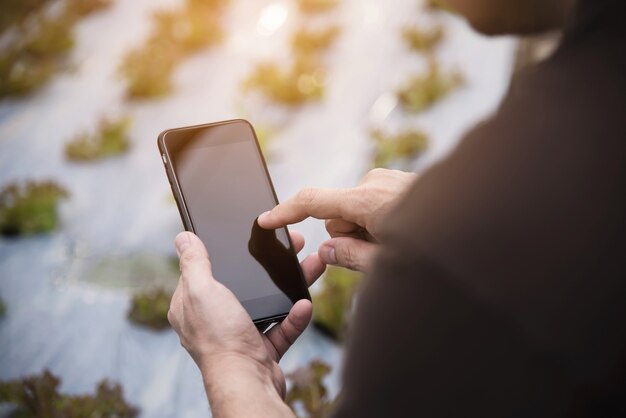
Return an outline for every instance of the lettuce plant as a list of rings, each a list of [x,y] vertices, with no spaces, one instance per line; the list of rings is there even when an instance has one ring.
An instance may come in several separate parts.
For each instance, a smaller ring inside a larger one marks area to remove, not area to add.
[[[397,94],[399,101],[404,108],[410,112],[417,113],[424,111],[448,95],[463,84],[463,76],[457,71],[446,73],[442,72],[437,64],[434,60],[430,60],[427,72],[418,74],[412,77],[398,90]]]
[[[406,130],[394,135],[388,135],[379,130],[371,132],[376,146],[373,159],[373,166],[378,167],[389,168],[392,163],[400,161],[408,162],[414,159],[423,153],[428,147],[428,138],[426,134],[419,130]]]
[[[93,134],[83,133],[79,135],[65,145],[65,153],[67,158],[73,161],[92,161],[122,154],[126,152],[130,147],[130,143],[128,131],[130,126],[130,119],[126,118],[116,119],[118,120],[103,119],[100,123],[97,132]]]
[[[128,313],[128,317],[130,321],[138,325],[157,330],[163,330],[169,328],[170,326],[167,316],[172,295],[173,293],[163,288],[156,288],[150,290],[138,293],[133,296],[130,309]]]
[[[322,287],[319,293],[313,295],[314,312],[313,319],[313,323],[321,330],[337,341],[342,341],[345,336],[349,321],[352,309],[352,303],[355,291],[362,277],[361,273],[338,267],[329,267],[323,277],[322,282]]]
[[[313,360],[309,365],[297,369],[286,376],[291,385],[286,395],[285,401],[297,415],[301,411],[307,413],[304,416],[300,415],[300,418],[324,418],[329,416],[334,404],[333,400],[329,399],[328,392],[323,380],[329,373],[331,369],[329,365],[319,360]]]
[[[57,227],[58,221],[57,207],[60,200],[68,198],[69,194],[63,187],[51,181],[38,182],[30,181],[24,184],[12,183],[6,186],[0,193],[0,235],[9,236],[25,235],[48,232],[53,230]]]
[[[124,398],[121,386],[104,380],[99,383],[94,395],[71,396],[59,393],[58,387],[62,381],[47,370],[40,375],[32,376],[17,380],[0,382],[0,403],[11,403],[15,408],[7,415],[12,418],[83,418],[87,417],[110,418],[135,418],[139,412],[137,408],[127,403]]]

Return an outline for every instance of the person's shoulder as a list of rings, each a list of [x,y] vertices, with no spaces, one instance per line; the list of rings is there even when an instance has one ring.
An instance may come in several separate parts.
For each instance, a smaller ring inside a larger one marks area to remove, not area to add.
[[[595,50],[592,43],[576,48],[565,46],[546,62],[526,70],[515,83],[497,111],[488,119],[471,130],[449,156],[422,175],[401,207],[389,217],[389,231],[400,237],[429,245],[445,236],[447,241],[461,239],[465,233],[478,237],[489,233],[502,235],[515,224],[520,226],[519,236],[523,237],[534,231],[533,227],[544,223],[575,222],[573,208],[590,216],[599,216],[607,206],[623,207],[624,202],[617,190],[624,185],[626,174],[626,124],[623,120],[626,110],[626,78],[621,76],[626,70],[626,53],[611,60],[606,57],[616,55],[613,47]],[[547,230],[537,231],[545,236]]]
[[[410,257],[423,257],[442,267],[452,282],[518,320],[538,338],[548,341],[562,340],[572,344],[572,350],[583,350],[582,345],[575,346],[575,340],[590,335],[593,321],[604,317],[614,306],[597,302],[608,301],[625,290],[623,281],[615,281],[625,270],[623,255],[626,233],[623,214],[626,209],[626,149],[624,115],[626,92],[614,78],[581,85],[587,69],[573,70],[569,77],[564,69],[557,70],[551,61],[544,69],[536,69],[509,95],[495,115],[469,132],[454,152],[421,176],[399,206],[388,216],[383,237]]]

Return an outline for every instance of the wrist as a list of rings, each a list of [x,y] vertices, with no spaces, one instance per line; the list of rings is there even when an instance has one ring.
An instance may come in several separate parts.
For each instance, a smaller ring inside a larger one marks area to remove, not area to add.
[[[291,411],[283,401],[285,388],[282,374],[275,363],[270,360],[266,363],[247,357],[234,354],[215,356],[200,366],[207,395],[214,416],[247,416],[246,409],[269,408],[269,410],[281,410],[291,417]]]
[[[232,380],[238,380],[242,378],[251,382],[256,382],[263,385],[273,383],[271,361],[261,361],[245,356],[238,354],[224,354],[214,356],[204,361],[199,366],[206,385],[220,385],[227,384]],[[279,395],[281,390],[276,390]]]

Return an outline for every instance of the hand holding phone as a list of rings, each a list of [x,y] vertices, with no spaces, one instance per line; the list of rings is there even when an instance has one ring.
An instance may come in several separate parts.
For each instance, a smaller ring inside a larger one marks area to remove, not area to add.
[[[172,298],[168,319],[179,336],[181,343],[195,361],[202,373],[212,411],[217,415],[221,413],[218,408],[226,403],[212,401],[222,398],[225,393],[232,395],[236,393],[245,398],[257,394],[264,400],[264,408],[273,403],[278,413],[281,409],[290,417],[290,411],[283,401],[285,386],[284,376],[278,365],[279,360],[306,328],[311,318],[312,306],[310,300],[302,299],[296,302],[285,319],[265,333],[260,333],[255,327],[246,311],[233,293],[213,277],[206,249],[198,237],[190,232],[182,232],[177,236],[175,243],[180,256],[181,278]],[[315,253],[308,256],[302,264],[307,283],[312,283],[325,269]],[[229,415],[243,417],[259,415],[259,405],[256,401],[250,404],[245,402],[229,406]],[[301,236],[294,235],[294,245],[296,252],[302,249],[304,242]],[[274,390],[267,391],[273,386]]]
[[[244,120],[228,121],[163,131],[158,139],[158,145],[185,229],[195,233],[205,245],[211,258],[214,277],[233,292],[255,323],[260,324],[284,318],[295,303],[301,299],[310,299],[306,282],[287,229],[267,230],[260,228],[256,220],[258,215],[274,207],[278,202],[252,126]]]

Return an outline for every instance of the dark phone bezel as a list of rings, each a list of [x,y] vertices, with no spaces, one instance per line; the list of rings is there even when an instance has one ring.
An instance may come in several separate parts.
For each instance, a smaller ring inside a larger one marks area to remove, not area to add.
[[[177,206],[184,227],[186,231],[195,232],[195,230],[175,172],[173,167],[170,153],[165,138],[168,133],[179,131],[204,129],[219,126],[234,124],[245,124],[251,132],[259,158],[260,157],[267,181],[273,197],[275,206],[278,204],[278,198],[272,181],[254,129],[251,123],[244,119],[233,119],[229,120],[171,129],[162,131],[158,136],[157,143],[160,154]],[[259,327],[272,322],[278,321],[286,317],[289,312],[285,312],[267,317],[259,318],[252,318],[253,322]],[[300,279],[306,292],[307,299],[311,300],[310,294],[306,285],[306,281],[298,261],[298,270],[300,274]],[[293,256],[297,259],[293,244],[287,227],[284,227],[287,233],[287,237]]]

